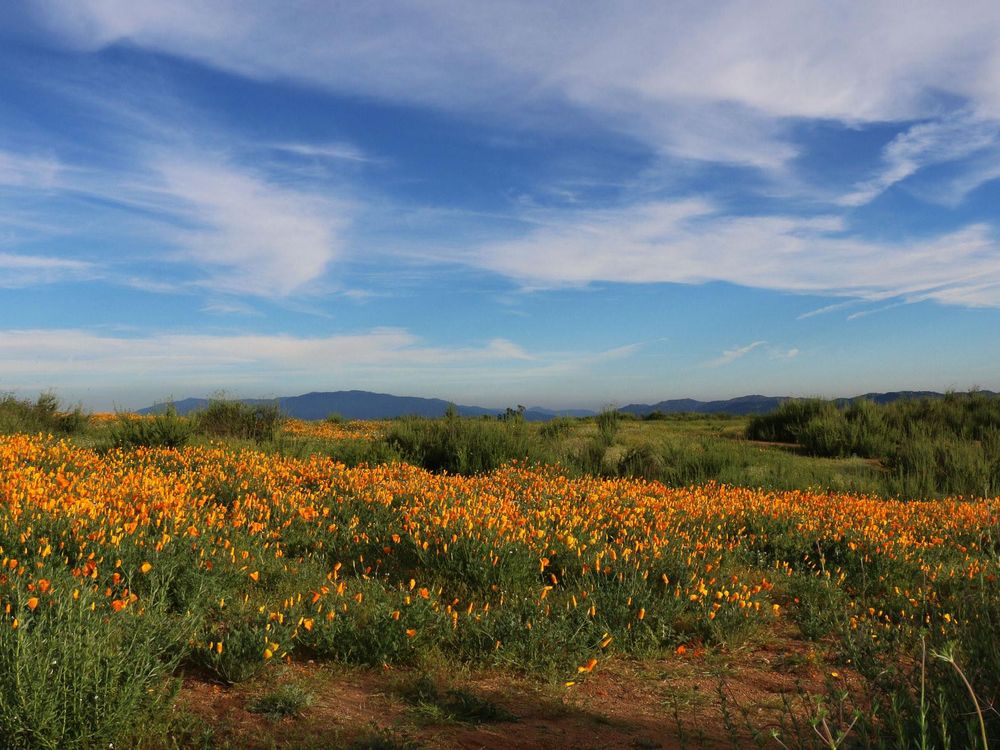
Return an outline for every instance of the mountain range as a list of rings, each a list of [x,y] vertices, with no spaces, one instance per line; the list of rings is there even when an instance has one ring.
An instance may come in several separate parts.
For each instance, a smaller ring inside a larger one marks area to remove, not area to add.
[[[384,419],[408,415],[427,417],[441,417],[452,403],[442,399],[402,396],[357,390],[328,392],[316,392],[273,399],[243,399],[244,403],[253,405],[277,403],[283,413],[296,418],[316,421],[335,413],[347,419]],[[644,416],[654,412],[750,415],[771,412],[790,396],[748,395],[726,400],[704,401],[689,399],[664,400],[653,404],[631,404],[618,408],[621,412]],[[583,409],[554,410],[536,406],[523,409],[523,417],[530,421],[547,421],[561,416],[582,417],[595,415],[595,411]],[[882,404],[909,398],[940,397],[944,394],[931,391],[895,391],[883,393],[868,393],[854,398],[863,398]],[[208,406],[209,398],[187,398],[172,403],[179,414],[188,414]],[[503,410],[475,406],[455,405],[461,416],[496,416]],[[140,415],[162,412],[169,405],[164,402],[139,410]],[[836,401],[843,404],[855,399],[841,398]],[[988,391],[982,391],[988,395],[996,395]]]

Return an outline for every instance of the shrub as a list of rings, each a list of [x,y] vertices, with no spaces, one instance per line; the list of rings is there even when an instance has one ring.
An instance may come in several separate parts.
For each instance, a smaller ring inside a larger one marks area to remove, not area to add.
[[[463,418],[452,412],[443,419],[408,418],[396,421],[383,439],[386,445],[403,460],[435,472],[446,471],[450,473],[476,474],[490,471],[514,460],[545,461],[549,454],[529,427],[521,420],[484,420]]]
[[[163,715],[172,697],[169,680],[181,653],[182,633],[152,607],[142,616],[125,612],[109,617],[106,602],[83,593],[77,601],[60,596],[30,612],[26,606],[11,613],[21,619],[18,628],[7,618],[0,625],[0,733],[5,747],[13,750],[41,748],[83,750],[99,747],[134,747],[142,737],[156,733],[149,718]]]
[[[817,399],[791,399],[784,402],[773,412],[761,415],[755,415],[750,418],[746,431],[747,438],[754,440],[792,443],[797,442],[800,432],[810,420],[835,408],[832,403]]]
[[[639,478],[650,480],[659,479],[663,472],[663,458],[652,445],[645,443],[628,449],[623,456],[619,465],[619,473],[623,476]]]
[[[364,464],[371,466],[399,461],[400,457],[398,453],[391,444],[381,440],[371,440],[360,438],[344,438],[329,442],[321,451],[333,460],[352,467]]]
[[[25,433],[46,433],[67,435],[78,433],[88,426],[89,418],[78,405],[68,410],[62,409],[58,398],[53,393],[43,393],[33,402],[17,398],[10,393],[0,398],[0,434]]]
[[[274,439],[283,420],[278,404],[247,404],[242,402],[222,399],[213,399],[206,408],[195,415],[196,428],[199,433],[213,437],[223,437],[245,439],[257,442],[270,441]]]
[[[109,442],[114,448],[133,449],[138,447],[179,448],[187,444],[193,433],[193,426],[190,420],[178,415],[172,405],[163,412],[150,417],[139,417],[125,413],[119,413],[109,429]]]
[[[557,440],[562,439],[568,436],[572,430],[574,423],[574,419],[567,417],[559,417],[542,425],[538,433],[544,438],[548,440]]]
[[[621,414],[615,409],[611,408],[607,408],[595,417],[595,420],[600,438],[607,446],[613,444],[619,430],[621,419]]]

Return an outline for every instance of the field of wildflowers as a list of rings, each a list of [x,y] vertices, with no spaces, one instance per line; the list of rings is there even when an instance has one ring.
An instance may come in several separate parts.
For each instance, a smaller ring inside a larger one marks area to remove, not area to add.
[[[830,643],[845,671],[856,676],[849,700],[857,709],[847,741],[894,748],[892,737],[922,737],[932,746],[973,747],[999,726],[989,705],[1000,696],[1000,586],[1000,507],[997,500],[889,501],[870,496],[797,491],[769,492],[714,484],[676,489],[638,480],[564,476],[558,469],[516,463],[479,476],[435,474],[401,463],[352,467],[318,456],[300,459],[219,445],[163,449],[87,449],[45,436],[0,436],[0,732],[8,748],[131,746],[151,741],[182,670],[224,683],[238,683],[277,663],[306,659],[378,666],[418,665],[431,658],[534,674],[567,686],[586,680],[610,659],[663,657],[694,648],[734,648],[787,622],[806,638]]]

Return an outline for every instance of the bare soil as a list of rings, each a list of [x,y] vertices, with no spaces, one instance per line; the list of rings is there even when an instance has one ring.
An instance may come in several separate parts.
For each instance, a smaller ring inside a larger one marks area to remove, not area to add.
[[[416,670],[348,668],[307,663],[284,664],[247,683],[227,688],[194,676],[184,677],[177,708],[183,731],[171,740],[174,747],[310,750],[322,748],[425,748],[439,750],[583,750],[781,747],[770,735],[775,728],[787,739],[814,737],[809,721],[814,710],[810,696],[826,695],[853,682],[850,671],[832,662],[825,648],[786,635],[732,652],[689,647],[684,653],[649,661],[614,659],[603,661],[589,674],[567,675],[565,681],[548,681],[490,670],[448,674],[439,669],[431,671],[435,683],[476,696],[509,712],[511,720],[472,723],[422,710],[406,697],[406,688],[428,673]],[[294,683],[312,696],[312,702],[298,717],[275,720],[248,710],[253,701],[284,683]]]

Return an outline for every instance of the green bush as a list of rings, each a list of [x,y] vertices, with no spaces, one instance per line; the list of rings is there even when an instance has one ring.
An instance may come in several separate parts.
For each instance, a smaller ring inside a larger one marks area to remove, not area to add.
[[[619,464],[619,474],[623,476],[651,480],[660,479],[663,475],[664,463],[662,455],[658,453],[652,445],[644,443],[627,450]]]
[[[394,462],[400,460],[400,456],[391,444],[383,440],[370,440],[362,438],[345,438],[329,442],[323,446],[322,452],[334,461],[340,462],[350,467],[366,464],[370,466]]]
[[[840,458],[854,456],[879,460],[889,472],[882,492],[913,497],[931,497],[952,494],[987,496],[1000,494],[1000,397],[972,392],[965,394],[950,393],[940,398],[901,399],[883,406],[862,399],[845,405],[818,400],[788,401],[771,414],[753,417],[747,426],[746,434],[749,439],[795,442],[810,456]]]
[[[405,461],[436,472],[446,471],[450,473],[475,474],[490,471],[514,460],[545,461],[551,456],[534,430],[522,420],[487,420],[463,418],[453,411],[441,419],[407,418],[395,421],[383,439],[391,451]]]
[[[832,403],[817,399],[792,399],[782,403],[775,411],[767,414],[752,416],[746,429],[748,439],[764,441],[793,443],[797,442],[800,432],[810,420],[831,411],[835,408]]]
[[[191,420],[178,416],[175,410],[171,407],[163,412],[150,417],[138,418],[126,413],[117,414],[109,429],[109,442],[111,446],[124,449],[133,449],[138,447],[179,448],[187,444],[193,434],[194,428]]]
[[[185,634],[152,606],[142,616],[125,611],[109,616],[106,602],[84,594],[76,601],[67,596],[44,601],[32,612],[23,603],[0,623],[0,733],[4,747],[13,750],[89,750],[93,748],[134,747],[145,737],[156,735],[155,717],[164,716],[172,698],[171,676],[180,656]],[[14,628],[12,617],[19,618],[18,626]]]
[[[233,438],[251,440],[256,442],[273,441],[283,421],[283,417],[278,404],[247,404],[242,402],[223,399],[212,399],[207,407],[194,415],[197,432],[210,437]]]
[[[600,438],[606,445],[612,445],[614,442],[619,430],[622,417],[621,413],[612,408],[607,408],[596,416],[595,420]]]
[[[539,430],[539,434],[544,438],[550,440],[558,440],[568,437],[572,430],[575,422],[572,418],[566,417],[559,417],[548,422],[542,425]]]
[[[43,393],[33,402],[17,398],[10,393],[0,398],[0,434],[28,433],[32,434],[41,433],[68,435],[79,433],[89,425],[89,418],[79,405],[67,410],[63,409],[58,398],[52,393]]]

